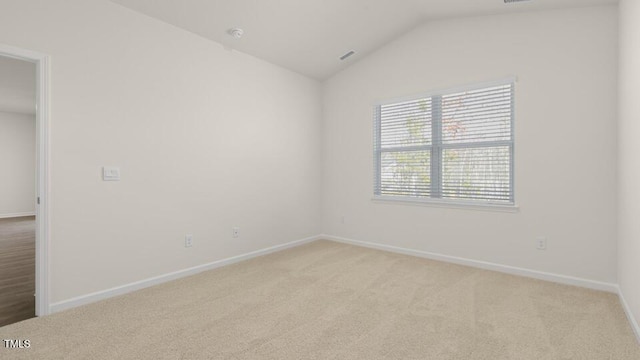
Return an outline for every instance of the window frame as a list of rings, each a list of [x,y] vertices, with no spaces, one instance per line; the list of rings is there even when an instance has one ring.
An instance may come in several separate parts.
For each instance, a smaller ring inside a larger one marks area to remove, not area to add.
[[[511,77],[498,80],[451,88],[437,90],[415,96],[376,102],[374,106],[374,147],[374,179],[373,200],[385,202],[389,201],[414,205],[425,205],[429,206],[495,210],[512,212],[518,210],[515,200],[515,89],[517,81],[517,77]],[[511,85],[511,109],[510,140],[497,140],[478,142],[461,142],[442,144],[442,97],[451,94],[482,89],[502,85]],[[442,185],[443,181],[442,156],[443,151],[447,149],[498,147],[509,147],[509,201],[479,200],[442,198]],[[430,143],[426,145],[396,146],[386,149],[381,146],[382,123],[381,118],[381,110],[382,106],[417,100],[431,99],[431,116],[432,138]],[[430,151],[430,197],[399,196],[381,195],[382,167],[382,154],[390,152],[411,151]]]

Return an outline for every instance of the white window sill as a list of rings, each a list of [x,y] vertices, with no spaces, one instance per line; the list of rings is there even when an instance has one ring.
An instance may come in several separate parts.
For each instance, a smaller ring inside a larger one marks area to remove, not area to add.
[[[514,213],[519,212],[519,207],[514,204],[481,203],[460,201],[429,199],[419,199],[400,197],[378,196],[374,196],[371,200],[375,203],[390,203],[411,205],[432,207],[449,208],[470,210],[489,211]]]

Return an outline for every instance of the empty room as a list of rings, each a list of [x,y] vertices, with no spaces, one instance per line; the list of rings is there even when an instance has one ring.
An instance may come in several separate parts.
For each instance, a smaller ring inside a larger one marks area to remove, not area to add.
[[[640,359],[640,141],[640,0],[281,0],[0,0],[0,359]]]

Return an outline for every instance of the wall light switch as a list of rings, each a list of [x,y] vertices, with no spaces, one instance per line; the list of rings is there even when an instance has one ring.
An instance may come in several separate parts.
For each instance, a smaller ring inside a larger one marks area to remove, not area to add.
[[[120,181],[120,169],[117,167],[105,167],[107,166],[103,167],[103,181]]]

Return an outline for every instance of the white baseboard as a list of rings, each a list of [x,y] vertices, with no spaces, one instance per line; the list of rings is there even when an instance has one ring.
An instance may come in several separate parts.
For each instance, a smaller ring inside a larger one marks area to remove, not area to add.
[[[31,212],[26,212],[12,213],[0,214],[0,218],[10,218],[21,217],[30,216],[34,216],[37,214],[33,211]]]
[[[458,257],[424,251],[404,248],[394,246],[351,239],[323,234],[320,238],[343,243],[402,254],[462,265],[505,273],[575,286],[614,293],[618,294],[618,289],[617,284],[598,281],[550,273],[488,262]]]
[[[364,247],[462,265],[559,283],[569,285],[604,291],[618,294],[619,298],[633,330],[640,343],[640,327],[629,307],[618,285],[604,282],[516,267],[452,256],[376,243],[323,234],[306,238],[228,258],[139,281],[58,302],[50,305],[50,313],[58,312],[131,292],[177,279],[264,255],[323,239]]]
[[[50,305],[50,314],[106,299],[177,279],[242,261],[279,251],[298,246],[321,239],[319,235],[278,245],[228,258],[219,260],[166,274],[108,289],[88,294],[61,301]]]
[[[623,295],[622,290],[617,285],[618,289],[618,294],[623,308],[627,317],[639,343],[640,343],[640,327],[637,321],[626,300]]]

